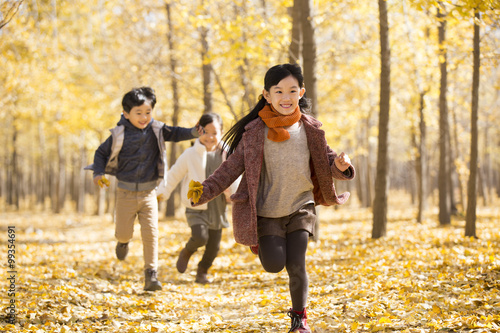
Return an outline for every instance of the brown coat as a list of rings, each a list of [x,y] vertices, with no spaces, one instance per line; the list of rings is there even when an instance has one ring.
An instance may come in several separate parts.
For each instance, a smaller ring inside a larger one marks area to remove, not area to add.
[[[236,242],[245,245],[254,245],[258,244],[257,229],[257,220],[256,203],[263,156],[265,133],[265,123],[258,117],[246,126],[241,140],[234,152],[212,175],[203,182],[203,193],[197,205],[203,204],[211,200],[220,194],[227,188],[243,173],[242,179],[237,191],[231,197],[233,204],[233,231]],[[313,192],[316,205],[328,205],[344,204],[350,196],[348,191],[337,196],[333,179],[346,180],[354,179],[355,173],[354,167],[350,166],[351,175],[347,176],[335,166],[334,159],[337,155],[327,144],[324,131],[319,128],[322,124],[311,116],[302,114],[301,120],[306,132],[311,158],[311,177],[314,187]]]

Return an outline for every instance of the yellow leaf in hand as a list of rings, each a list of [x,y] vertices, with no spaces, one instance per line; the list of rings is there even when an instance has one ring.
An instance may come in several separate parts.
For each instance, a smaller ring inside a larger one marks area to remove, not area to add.
[[[110,185],[110,181],[108,179],[103,176],[102,176],[100,180],[99,178],[98,185],[102,188],[104,188],[104,186],[109,187]]]
[[[157,201],[159,202],[164,200],[164,195],[163,194],[159,194],[157,197]]]
[[[203,186],[200,182],[192,180],[189,184],[189,188],[187,196],[187,198],[192,200],[193,203],[197,203],[199,200],[203,192]]]

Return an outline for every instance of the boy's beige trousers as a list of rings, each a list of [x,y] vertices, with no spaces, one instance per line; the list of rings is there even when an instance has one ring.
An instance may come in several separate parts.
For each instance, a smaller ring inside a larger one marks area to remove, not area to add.
[[[158,204],[155,190],[143,191],[138,192],[117,188],[116,199],[115,238],[121,243],[127,243],[133,238],[134,224],[137,215],[140,226],[143,248],[143,254],[145,263],[144,270],[149,268],[157,270],[158,266]]]

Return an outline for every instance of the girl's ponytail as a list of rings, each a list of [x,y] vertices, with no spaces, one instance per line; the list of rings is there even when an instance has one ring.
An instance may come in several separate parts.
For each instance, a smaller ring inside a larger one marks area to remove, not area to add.
[[[235,150],[240,141],[245,130],[245,126],[253,120],[257,118],[259,112],[266,105],[266,101],[261,94],[259,100],[257,104],[246,116],[241,119],[226,132],[222,139],[224,143],[223,146],[224,150],[227,146],[227,156],[229,157]]]

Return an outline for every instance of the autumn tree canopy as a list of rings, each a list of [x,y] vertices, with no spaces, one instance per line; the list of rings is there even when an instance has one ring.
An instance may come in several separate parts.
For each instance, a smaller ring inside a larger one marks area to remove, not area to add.
[[[81,199],[96,190],[90,183],[90,175],[81,172],[83,166],[92,161],[93,152],[119,118],[121,97],[132,87],[146,85],[153,87],[159,95],[154,117],[171,124],[175,104],[178,109],[177,119],[180,126],[192,126],[204,109],[204,100],[210,95],[212,111],[222,114],[226,129],[255,103],[262,89],[264,72],[272,65],[289,61],[293,21],[293,0],[269,1],[256,0],[248,1],[91,1],[46,1],[2,2],[2,22],[9,21],[0,31],[0,80],[0,117],[2,129],[0,159],[0,193],[3,207],[32,206],[50,208],[57,212],[70,203],[86,206]],[[374,195],[375,168],[377,159],[380,56],[377,2],[330,1],[314,1],[313,15],[316,52],[315,74],[316,80],[317,115],[334,150],[348,152],[359,170],[358,182],[348,185],[361,205],[371,206]],[[424,196],[433,204],[437,203],[435,194],[439,168],[437,144],[439,137],[439,67],[442,60],[438,38],[439,19],[436,2],[423,0],[393,1],[387,2],[391,62],[390,83],[391,97],[389,131],[390,188],[403,190],[415,200],[417,193],[415,161],[419,159],[418,146],[422,133],[419,126],[425,121],[426,178],[429,185]],[[473,57],[472,50],[474,22],[479,25],[481,32],[481,67],[479,99],[479,194],[485,203],[500,192],[499,125],[499,5],[494,1],[450,1],[441,2],[446,13],[447,31],[446,42],[448,77],[447,98],[453,187],[457,204],[461,211],[465,210],[470,151],[470,118]],[[206,94],[202,69],[207,63],[211,72],[211,95]],[[480,19],[473,19],[476,6],[482,12]],[[174,78],[177,86],[175,96],[172,88]]]

